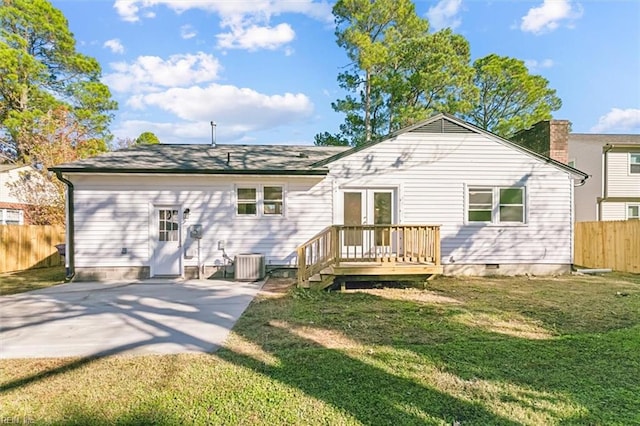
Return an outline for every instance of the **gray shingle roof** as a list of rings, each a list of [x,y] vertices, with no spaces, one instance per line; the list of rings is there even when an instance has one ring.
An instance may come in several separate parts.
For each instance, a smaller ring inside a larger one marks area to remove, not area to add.
[[[327,168],[313,167],[314,163],[348,149],[348,147],[291,146],[283,145],[223,145],[219,144],[214,147],[207,144],[178,144],[174,145],[159,144],[137,146],[70,163],[62,164],[50,169],[54,171],[69,172],[139,173],[189,173],[264,174],[268,173],[283,174],[326,174]]]
[[[576,141],[585,142],[604,145],[609,144],[622,144],[624,145],[629,144],[633,145],[637,144],[640,145],[640,134],[600,134],[578,133],[569,133],[569,142]]]

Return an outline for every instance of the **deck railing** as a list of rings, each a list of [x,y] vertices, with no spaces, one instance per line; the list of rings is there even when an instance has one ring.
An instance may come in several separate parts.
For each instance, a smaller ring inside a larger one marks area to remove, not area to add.
[[[311,277],[331,265],[339,266],[343,262],[357,262],[426,263],[440,266],[440,227],[436,225],[393,225],[334,225],[326,228],[297,249],[298,261],[298,283],[304,283]]]
[[[309,280],[309,278],[318,273],[335,262],[336,258],[337,229],[333,226],[329,226],[313,237],[305,243],[297,248],[298,270],[298,282],[303,283]]]

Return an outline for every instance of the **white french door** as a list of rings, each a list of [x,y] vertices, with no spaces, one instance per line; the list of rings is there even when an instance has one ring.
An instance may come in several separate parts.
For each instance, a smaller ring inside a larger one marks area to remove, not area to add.
[[[369,227],[349,229],[348,226],[374,225],[386,225],[395,223],[396,217],[396,192],[392,189],[369,189],[344,189],[343,194],[343,224],[347,226],[342,235],[342,250],[348,258],[352,254],[357,258],[377,251],[390,249],[391,241],[390,229],[376,229]]]

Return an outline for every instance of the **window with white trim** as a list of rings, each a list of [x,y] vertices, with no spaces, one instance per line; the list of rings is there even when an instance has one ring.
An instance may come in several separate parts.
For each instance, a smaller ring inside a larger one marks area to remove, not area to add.
[[[24,211],[17,209],[0,209],[0,224],[5,225],[20,225],[24,224]]]
[[[467,222],[472,223],[525,223],[525,187],[473,187],[468,187],[467,200]]]
[[[264,198],[263,207],[263,211],[264,215],[282,215],[283,209],[283,186],[264,186],[263,189]]]
[[[640,204],[628,204],[627,207],[627,219],[631,219],[640,220]]]
[[[237,211],[236,209],[238,215],[248,215],[255,216],[257,213],[257,188],[253,187],[238,187],[237,190]]]
[[[284,212],[284,195],[285,193],[283,185],[266,185],[262,186],[238,186],[236,189],[236,213],[240,216],[283,216]]]
[[[493,188],[474,188],[470,187],[468,193],[468,213],[467,217],[469,222],[492,222],[493,200]]]
[[[632,174],[640,174],[640,153],[630,153],[629,156],[629,172]]]

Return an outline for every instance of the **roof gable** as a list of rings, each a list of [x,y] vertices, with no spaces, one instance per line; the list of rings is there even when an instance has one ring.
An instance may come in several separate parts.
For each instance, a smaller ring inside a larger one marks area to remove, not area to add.
[[[445,113],[440,113],[435,116],[399,130],[380,140],[374,141],[368,143],[337,154],[313,164],[314,167],[320,167],[365,149],[367,149],[378,144],[395,138],[400,135],[408,133],[419,133],[464,134],[480,134],[498,143],[505,145],[522,152],[539,160],[552,165],[568,173],[586,178],[589,176],[581,171],[543,155],[530,150],[510,141],[453,116]]]

